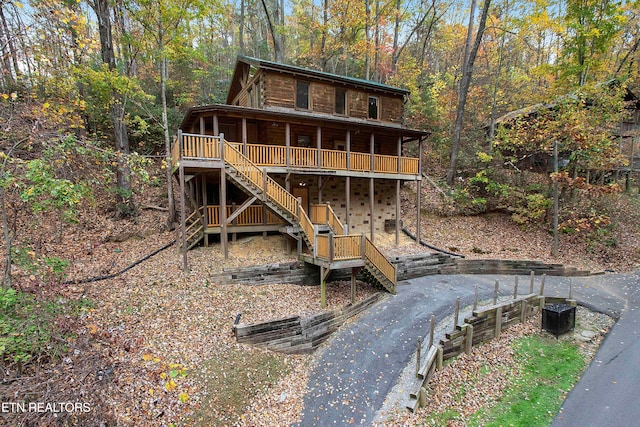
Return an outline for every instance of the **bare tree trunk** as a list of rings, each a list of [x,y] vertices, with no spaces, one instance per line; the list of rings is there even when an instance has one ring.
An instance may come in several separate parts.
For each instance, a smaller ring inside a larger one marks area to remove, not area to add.
[[[131,185],[131,172],[127,162],[127,158],[130,152],[127,126],[125,120],[125,111],[122,96],[117,90],[113,89],[112,94],[111,120],[113,125],[114,141],[117,156],[116,161],[116,192],[115,192],[117,215],[123,218],[137,214]],[[108,0],[97,0],[92,5],[97,18],[100,38],[102,61],[108,65],[109,70],[116,70],[116,65],[112,35],[110,11]]]
[[[326,47],[327,32],[328,12],[328,0],[323,0],[323,22],[320,53],[321,65],[321,70],[327,72],[326,66],[327,68],[328,59],[325,51]]]
[[[371,14],[370,7],[370,0],[365,0],[365,9],[366,13],[365,22],[365,79],[368,80],[370,79],[370,56],[369,52],[370,40],[370,18]]]
[[[240,0],[240,16],[238,26],[238,33],[239,49],[241,54],[245,54],[244,36],[245,16],[245,0]]]
[[[401,4],[400,0],[396,0],[395,7],[394,33],[392,53],[391,70],[394,74],[397,68],[398,54],[399,29],[400,25],[400,8]]]
[[[172,183],[171,156],[171,142],[170,138],[167,111],[166,87],[167,75],[167,60],[163,53],[161,64],[161,68],[160,72],[161,80],[162,116],[165,144],[165,151],[167,166],[166,176],[167,180],[168,210],[167,225],[167,229],[172,230],[174,222],[176,221],[176,211]]]
[[[452,185],[455,173],[460,145],[460,141],[464,114],[467,97],[473,71],[473,67],[485,28],[490,4],[490,0],[485,0],[475,40],[472,48],[469,53],[468,57],[465,56],[460,86],[454,126],[452,140],[450,163],[446,178],[449,185]],[[475,0],[472,0],[472,11],[469,26],[469,33],[472,33],[473,21],[473,13],[475,6]],[[467,44],[470,44],[471,36],[467,36]],[[467,45],[464,52],[469,50]]]
[[[18,72],[15,47],[12,38],[12,34],[9,30],[7,22],[5,18],[3,9],[0,6],[0,54],[2,57],[4,71],[2,75],[8,77],[8,82],[7,86],[15,85]],[[13,57],[13,63],[11,60]]]
[[[260,0],[266,17],[270,35],[272,39],[274,50],[274,61],[279,62],[284,62],[284,40],[282,34],[280,34],[275,24],[279,22],[278,15],[278,2],[276,1],[275,11],[273,15],[270,13],[265,0]]]

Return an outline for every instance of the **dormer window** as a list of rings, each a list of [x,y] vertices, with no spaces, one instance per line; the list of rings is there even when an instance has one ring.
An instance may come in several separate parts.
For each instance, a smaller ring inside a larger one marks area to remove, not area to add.
[[[372,119],[377,120],[379,117],[379,98],[375,96],[369,96],[368,101],[368,115],[369,119]]]
[[[307,110],[309,109],[309,90],[310,84],[306,81],[297,80],[296,83],[296,108]]]
[[[335,91],[335,109],[334,107],[335,114],[342,115],[347,115],[347,90],[343,88],[336,88]]]

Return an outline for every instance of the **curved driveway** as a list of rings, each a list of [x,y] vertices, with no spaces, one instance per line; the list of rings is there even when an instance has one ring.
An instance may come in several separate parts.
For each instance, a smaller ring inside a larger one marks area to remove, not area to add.
[[[428,337],[430,316],[433,312],[438,323],[453,312],[456,297],[460,297],[462,306],[472,304],[476,285],[482,300],[492,296],[495,279],[501,282],[501,299],[513,294],[513,276],[455,275],[438,275],[403,281],[397,288],[398,294],[387,298],[353,321],[344,324],[319,352],[311,372],[300,426],[319,426],[353,424],[370,425],[414,353],[418,336]],[[601,407],[584,399],[601,395],[599,388],[610,386],[611,381],[608,376],[621,363],[634,369],[639,364],[631,365],[634,357],[639,358],[637,333],[633,327],[636,319],[640,320],[640,313],[637,309],[639,299],[636,288],[639,278],[633,275],[604,275],[581,278],[547,277],[544,294],[552,296],[567,296],[571,286],[573,297],[583,304],[617,317],[624,311],[624,315],[611,332],[581,382],[569,396],[564,409],[553,425],[633,425],[623,421],[620,417],[612,418],[611,414],[620,414],[615,405],[624,403],[610,394],[609,419],[619,420],[613,424],[593,423],[593,417],[588,417],[588,422],[576,423],[577,417],[588,408]],[[613,342],[613,337],[619,341],[620,334],[632,335],[633,340],[622,341],[626,344],[615,345],[611,355],[600,356]],[[627,376],[629,381],[620,380],[616,384],[638,390],[640,386],[637,376]],[[520,294],[529,293],[529,277],[520,276]],[[626,407],[627,412],[635,413],[633,420],[639,419],[640,405]],[[581,384],[591,376],[593,371],[594,380],[585,387]],[[540,279],[536,277],[534,292],[538,292]],[[596,369],[595,364],[602,365],[608,369]],[[589,393],[581,393],[581,388],[589,388]]]

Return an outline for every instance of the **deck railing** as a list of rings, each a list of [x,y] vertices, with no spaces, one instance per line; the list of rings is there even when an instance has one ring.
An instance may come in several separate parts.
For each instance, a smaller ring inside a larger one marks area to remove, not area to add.
[[[309,168],[328,170],[348,170],[362,172],[372,172],[371,153],[350,152],[348,157],[346,151],[298,147],[289,147],[277,145],[251,144],[245,144],[234,142],[226,142],[227,146],[231,146],[257,166]],[[179,137],[175,140],[172,149],[172,165],[175,166],[177,160],[182,158],[193,159],[215,159],[220,158],[220,148],[219,137],[203,135],[182,133],[182,154],[179,149],[180,145]],[[374,154],[373,159],[373,172],[393,174],[397,173],[418,175],[418,158],[401,157],[399,163],[397,156]]]
[[[341,236],[334,236],[333,239],[334,245],[333,260],[337,260],[358,259],[362,257],[361,244],[361,235],[345,235]]]
[[[251,226],[284,224],[283,220],[270,211],[265,209],[262,205],[250,205],[234,219],[232,224],[236,226]],[[220,220],[220,205],[207,205],[207,217],[208,227],[218,227],[221,225]],[[227,219],[234,211],[233,206],[227,206]]]

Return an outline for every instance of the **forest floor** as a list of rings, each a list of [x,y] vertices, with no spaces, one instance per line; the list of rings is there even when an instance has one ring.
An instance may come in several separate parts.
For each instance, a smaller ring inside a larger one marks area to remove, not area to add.
[[[235,342],[231,328],[238,312],[246,323],[298,314],[305,315],[320,312],[318,288],[285,284],[257,286],[215,284],[209,277],[227,268],[293,260],[296,254],[286,254],[284,237],[277,235],[264,240],[261,236],[240,238],[230,246],[230,259],[224,260],[218,244],[189,251],[189,273],[182,272],[182,257],[174,245],[117,277],[89,283],[65,285],[44,284],[24,268],[14,268],[17,287],[62,304],[86,300],[76,318],[58,319],[68,333],[59,339],[65,343],[58,357],[42,359],[28,366],[4,365],[2,401],[22,400],[88,403],[91,411],[59,414],[24,413],[2,414],[0,421],[12,425],[23,422],[44,425],[63,420],[72,425],[283,425],[298,420],[311,356],[293,356],[271,353]],[[589,252],[581,239],[562,236],[560,257],[550,257],[551,236],[543,229],[524,229],[512,223],[508,215],[496,213],[474,217],[438,216],[426,209],[422,223],[422,240],[472,258],[518,258],[560,262],[594,271],[606,270],[628,271],[640,265],[636,201],[621,195],[616,201],[621,220],[616,224],[616,246]],[[31,242],[34,252],[72,260],[66,274],[67,279],[76,280],[115,273],[174,239],[176,234],[161,230],[165,213],[154,209],[143,209],[136,221],[116,220],[107,215],[84,214],[79,225],[67,227],[59,240],[43,238]],[[388,255],[426,251],[404,236],[399,247],[395,247],[393,235],[380,235],[377,241]],[[348,283],[338,282],[328,286],[328,310],[348,304],[350,293]],[[402,205],[406,228],[415,230],[415,197],[408,188]],[[358,301],[378,290],[361,282],[357,294]],[[53,222],[42,221],[42,236],[55,235]],[[153,194],[140,205],[159,206],[163,201]]]

